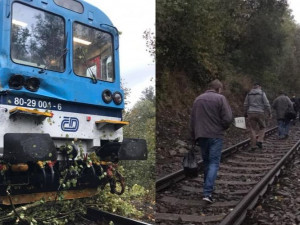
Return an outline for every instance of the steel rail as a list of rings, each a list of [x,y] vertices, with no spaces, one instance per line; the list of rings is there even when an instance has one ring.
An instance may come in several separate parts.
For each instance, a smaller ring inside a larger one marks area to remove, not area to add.
[[[180,169],[180,170],[165,176],[161,178],[156,181],[156,192],[157,192],[161,191],[178,182],[186,178],[185,174],[183,169]],[[226,157],[236,151],[249,145],[250,143],[250,139],[247,139],[222,151],[222,157]],[[265,135],[268,136],[272,134],[276,131],[278,127],[276,126],[266,131]],[[203,162],[201,159],[198,163],[198,168],[200,168],[203,166]]]
[[[300,147],[300,139],[281,159],[262,179],[258,184],[254,186],[251,190],[240,202],[224,219],[220,224],[221,225],[236,225],[241,224],[246,216],[247,211],[253,208],[257,202],[260,196],[262,196],[266,191],[270,183],[271,184],[272,184],[276,176],[280,174],[281,170],[284,166],[284,164],[288,162],[293,153],[295,153]]]
[[[98,209],[92,208],[87,208],[87,213],[86,218],[92,221],[98,222],[107,221],[111,221],[115,224],[113,225],[151,225],[151,224],[135,220],[121,216],[107,212]]]

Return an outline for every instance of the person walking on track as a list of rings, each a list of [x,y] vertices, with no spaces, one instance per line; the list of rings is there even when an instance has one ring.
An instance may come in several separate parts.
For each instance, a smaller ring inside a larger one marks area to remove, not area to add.
[[[200,146],[204,165],[204,177],[203,196],[203,200],[212,203],[213,201],[212,194],[220,162],[223,143],[224,131],[228,129],[233,119],[232,115],[232,111],[225,97],[221,93],[224,85],[218,80],[214,80],[209,85],[207,90],[196,98],[193,104],[190,122],[191,131],[191,135],[196,144]]]
[[[249,122],[250,129],[251,135],[251,150],[255,150],[258,146],[261,150],[263,146],[263,142],[266,128],[266,117],[265,113],[267,113],[268,117],[271,118],[271,107],[266,95],[265,92],[263,92],[259,83],[255,83],[253,87],[247,95],[244,101],[244,105],[245,117],[248,118]],[[258,132],[256,131],[258,126]]]
[[[296,115],[295,111],[294,113],[293,103],[288,96],[285,95],[283,91],[280,91],[279,96],[273,101],[272,106],[275,109],[278,126],[278,131],[279,139],[284,139],[288,138],[288,135],[290,123],[291,119],[295,119]]]

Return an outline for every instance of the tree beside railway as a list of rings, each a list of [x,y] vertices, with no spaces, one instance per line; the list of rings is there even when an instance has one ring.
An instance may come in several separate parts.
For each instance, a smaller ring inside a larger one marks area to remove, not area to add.
[[[133,186],[134,184],[138,184],[154,192],[155,174],[155,125],[156,121],[155,118],[156,114],[155,105],[155,95],[154,88],[150,86],[143,91],[143,95],[141,98],[130,111],[126,112],[124,116],[124,120],[130,122],[129,126],[124,128],[124,137],[136,137],[140,138],[145,139],[147,143],[148,153],[148,159],[145,161],[132,161],[128,162],[124,161],[120,163],[123,165],[126,172],[127,182],[128,186]]]
[[[254,80],[262,79],[271,89],[280,84],[286,87],[287,81],[280,82],[280,78],[288,68],[287,64],[292,66],[288,73],[289,77],[297,78],[297,72],[299,72],[299,61],[297,55],[299,51],[299,26],[295,24],[289,10],[287,0],[278,0],[265,1],[259,0],[249,1],[235,0],[215,1],[203,0],[200,5],[194,0],[190,1],[184,0],[171,1],[167,0],[157,0],[157,28],[156,47],[158,88],[165,83],[163,71],[182,71],[192,82],[201,87],[205,87],[208,82],[214,78],[227,79],[233,77],[237,78],[245,76]],[[165,91],[158,89],[158,96]],[[171,78],[168,82],[177,82]]]

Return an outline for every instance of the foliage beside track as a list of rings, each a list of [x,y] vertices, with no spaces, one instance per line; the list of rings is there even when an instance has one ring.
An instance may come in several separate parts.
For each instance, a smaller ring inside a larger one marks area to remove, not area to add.
[[[156,43],[157,69],[158,101],[161,92],[166,92],[160,87],[166,82],[160,82],[162,78],[170,82],[177,82],[172,79],[173,72],[183,72],[194,85],[194,87],[205,87],[208,82],[215,78],[226,80],[231,91],[242,91],[244,83],[242,77],[247,77],[251,80],[260,80],[269,91],[279,90],[276,88],[286,88],[286,91],[295,91],[300,83],[299,73],[300,69],[300,41],[299,37],[300,29],[291,16],[286,0],[272,0],[268,1],[258,0],[249,1],[237,0],[218,0],[214,1],[204,0],[199,5],[197,0],[157,0],[157,32]],[[168,80],[166,72],[171,75]],[[245,89],[250,86],[246,83]]]
[[[128,126],[124,128],[124,137],[138,138],[145,139],[147,143],[148,155],[148,159],[144,161],[122,161],[120,164],[125,168],[126,174],[127,185],[131,186],[135,184],[138,184],[153,191],[154,193],[155,167],[155,125],[156,121],[155,118],[156,114],[155,105],[155,97],[154,88],[150,86],[150,87],[145,89],[143,93],[143,97],[139,100],[131,110],[125,113],[124,120],[131,122]]]
[[[0,223],[7,222],[7,224],[38,225],[36,224],[55,225],[78,224],[84,224],[86,211],[87,207],[92,207],[101,209],[127,217],[138,219],[142,219],[144,216],[143,209],[138,208],[135,206],[137,202],[145,202],[145,198],[149,198],[149,191],[139,185],[135,185],[131,187],[127,187],[123,195],[119,196],[110,193],[108,188],[99,191],[97,195],[91,198],[71,200],[59,200],[55,202],[46,202],[42,200],[34,203],[18,207],[13,210],[12,208],[2,209],[0,212]]]

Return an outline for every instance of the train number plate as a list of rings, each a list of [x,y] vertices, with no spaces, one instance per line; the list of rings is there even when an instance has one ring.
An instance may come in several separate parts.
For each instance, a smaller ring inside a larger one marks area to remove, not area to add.
[[[13,102],[7,102],[10,104],[18,106],[21,106],[35,108],[46,109],[53,110],[57,110],[61,111],[63,109],[63,105],[60,103],[55,102],[51,101],[34,99],[30,98],[22,97],[14,97],[13,100]],[[10,101],[12,100],[7,100]]]

